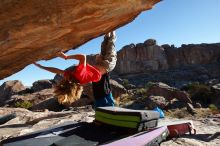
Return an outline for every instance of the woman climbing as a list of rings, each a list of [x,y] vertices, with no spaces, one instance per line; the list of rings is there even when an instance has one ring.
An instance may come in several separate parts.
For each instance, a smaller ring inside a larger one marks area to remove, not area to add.
[[[55,94],[57,95],[59,103],[66,106],[70,106],[73,102],[79,99],[81,95],[83,90],[82,85],[91,82],[95,83],[101,80],[103,74],[104,75],[115,68],[116,60],[116,52],[114,48],[115,33],[113,32],[109,32],[111,33],[106,34],[102,43],[100,55],[97,56],[96,61],[96,65],[93,66],[87,63],[86,62],[86,55],[81,54],[69,55],[69,56],[60,51],[57,55],[57,56],[62,58],[65,59],[74,59],[79,60],[79,64],[75,66],[72,70],[61,70],[57,68],[43,66],[37,63],[33,63],[40,68],[56,74],[62,75],[63,79],[56,85],[55,90]]]

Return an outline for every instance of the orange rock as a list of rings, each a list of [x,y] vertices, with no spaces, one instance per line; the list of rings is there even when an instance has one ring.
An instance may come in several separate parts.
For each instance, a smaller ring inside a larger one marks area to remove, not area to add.
[[[56,56],[56,52],[61,50],[66,51],[67,49],[75,48],[85,43],[90,40],[122,26],[134,20],[136,16],[145,10],[151,9],[153,5],[161,0],[123,0],[111,2],[100,0],[91,0],[87,1],[77,0],[38,0],[6,1],[0,1],[0,69],[0,80],[19,71],[28,65],[36,61],[44,59],[50,59]]]

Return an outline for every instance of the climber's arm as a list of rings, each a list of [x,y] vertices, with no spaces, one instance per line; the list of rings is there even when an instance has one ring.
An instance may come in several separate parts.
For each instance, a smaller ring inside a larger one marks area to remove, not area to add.
[[[40,68],[48,71],[53,73],[63,75],[64,73],[64,71],[57,68],[50,67],[46,67],[41,65],[37,63],[32,63],[35,65]]]
[[[82,54],[68,55],[67,55],[62,52],[60,52],[56,55],[64,59],[74,59],[79,60],[79,64],[83,64],[86,65],[86,55]]]

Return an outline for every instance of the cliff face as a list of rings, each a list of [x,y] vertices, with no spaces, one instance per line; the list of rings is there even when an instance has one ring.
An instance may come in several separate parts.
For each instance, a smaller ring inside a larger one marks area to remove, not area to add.
[[[127,74],[142,73],[144,72],[166,70],[191,65],[201,65],[213,63],[220,62],[220,43],[212,44],[195,44],[183,45],[179,48],[172,46],[167,45],[159,46],[156,44],[156,40],[151,39],[142,43],[134,45],[135,44],[131,44],[124,47],[118,52],[118,57],[117,64],[115,70],[118,74]]]
[[[168,45],[164,45],[165,51],[167,56],[167,60],[169,65],[169,68],[173,68],[182,66],[186,65],[203,64],[208,64],[218,62],[220,61],[220,43],[215,43],[217,44],[195,44],[183,45],[179,48],[172,47]]]
[[[120,74],[133,73],[141,73],[154,70],[167,69],[168,67],[166,56],[165,52],[163,48],[157,45],[155,40],[151,39],[152,40],[148,40],[143,43],[137,44],[136,45],[132,44],[126,46],[121,49],[118,53],[118,59],[117,64],[115,70],[117,72]]]
[[[75,48],[90,40],[110,31],[122,26],[130,22],[141,12],[145,10],[151,9],[153,5],[161,0],[116,0],[113,2],[98,0],[87,0],[86,2],[81,0],[25,0],[1,0],[0,3],[0,73],[0,80],[19,71],[28,65],[36,61],[44,59],[50,59],[54,57],[59,50],[65,51],[72,48]]]

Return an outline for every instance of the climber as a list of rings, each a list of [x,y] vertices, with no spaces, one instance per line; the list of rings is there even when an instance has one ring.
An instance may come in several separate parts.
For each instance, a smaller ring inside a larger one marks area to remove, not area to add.
[[[95,107],[114,106],[114,101],[110,84],[110,73],[115,67],[117,59],[117,54],[115,48],[115,44],[116,38],[115,31],[114,31],[109,34],[105,35],[104,40],[102,43],[101,47],[101,51],[100,55],[97,55],[96,60],[96,66],[102,66],[104,67],[106,72],[103,74],[102,75],[101,80],[97,82],[92,82],[93,92],[95,100],[94,102]]]
[[[113,32],[109,32],[111,33],[106,34],[104,38],[104,40],[101,47],[101,51],[100,55],[97,55],[96,60],[96,65],[93,66],[87,63],[86,62],[86,55],[80,54],[72,55],[68,56],[62,52],[57,52],[57,56],[62,58],[65,59],[74,59],[79,60],[79,64],[72,69],[74,70],[61,70],[57,68],[43,66],[37,63],[33,63],[40,68],[48,71],[54,73],[62,75],[64,77],[55,88],[55,92],[58,98],[58,102],[63,105],[68,106],[75,101],[79,99],[81,95],[83,90],[82,85],[87,83],[92,82],[94,83],[99,81],[101,79],[102,75],[104,75],[110,71],[115,67],[116,61],[116,52],[114,49],[114,43],[113,39],[115,38],[115,33]],[[110,48],[109,51],[106,47]],[[106,41],[109,40],[111,41]],[[111,43],[106,43],[109,42]]]

